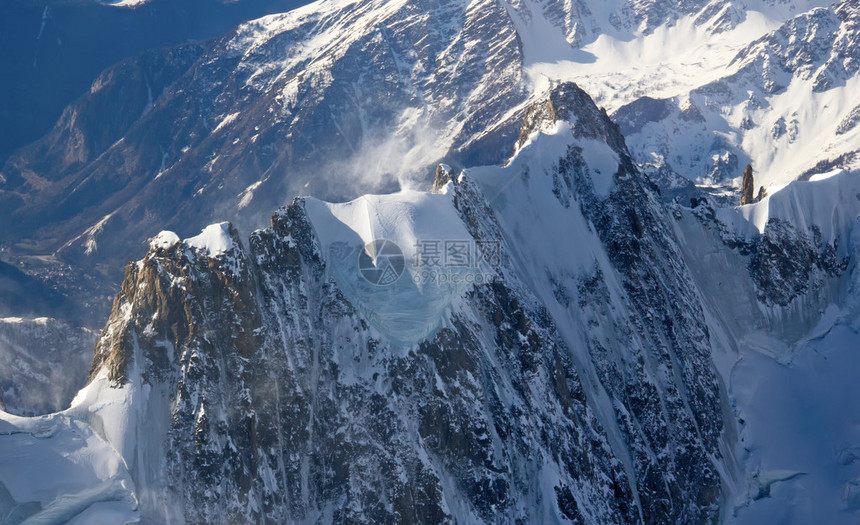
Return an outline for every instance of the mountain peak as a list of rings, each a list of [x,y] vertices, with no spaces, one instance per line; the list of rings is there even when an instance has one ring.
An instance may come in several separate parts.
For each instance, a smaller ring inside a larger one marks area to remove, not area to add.
[[[576,138],[596,139],[606,143],[617,152],[626,154],[627,148],[619,127],[608,115],[604,109],[597,106],[591,96],[573,82],[565,82],[555,86],[539,102],[532,104],[526,112],[515,149],[520,149],[535,132],[547,129],[560,122],[569,123]]]

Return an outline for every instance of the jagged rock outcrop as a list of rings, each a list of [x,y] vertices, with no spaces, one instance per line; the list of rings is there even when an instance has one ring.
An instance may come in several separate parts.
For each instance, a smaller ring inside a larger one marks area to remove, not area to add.
[[[748,165],[744,170],[742,178],[741,194],[740,205],[742,206],[747,204],[751,204],[756,201],[754,198],[754,188],[755,184],[754,179],[753,169],[751,165]]]
[[[436,193],[441,193],[442,190],[449,182],[456,181],[455,175],[451,167],[446,164],[439,164],[436,169],[434,181],[431,192]]]
[[[822,288],[828,278],[834,278],[843,274],[848,267],[848,261],[839,257],[836,244],[825,243],[817,226],[812,225],[812,237],[795,227],[788,221],[772,217],[768,222],[764,232],[754,243],[750,260],[750,272],[756,284],[759,298],[767,304],[775,304],[785,307],[794,299],[805,294],[813,288]]]
[[[617,151],[626,151],[626,146],[618,125],[611,121],[603,108],[598,108],[589,95],[574,83],[564,83],[551,90],[547,99],[533,105],[526,112],[514,150],[521,148],[533,133],[546,130],[547,126],[552,126],[559,122],[575,121],[574,131],[576,138],[589,138],[602,141]]]
[[[746,223],[747,219],[739,219],[739,210],[719,210],[709,198],[694,198],[690,205],[692,213],[702,225],[717,232],[717,237],[721,243],[741,256],[746,269],[742,274],[749,277],[761,309],[775,308],[785,314],[796,308],[803,309],[797,301],[806,299],[814,303],[821,300],[834,301],[842,299],[830,296],[834,283],[843,278],[851,264],[851,255],[845,246],[850,243],[850,226],[854,219],[851,201],[834,206],[829,202],[823,206],[827,212],[822,212],[822,203],[810,199],[809,182],[799,181],[769,197],[762,188],[758,196],[751,204],[756,205],[765,199],[764,211],[757,212],[767,220],[759,227]],[[838,175],[849,182],[853,176],[849,172]],[[824,215],[812,218],[804,217],[817,213]],[[815,313],[809,312],[809,318],[815,318]],[[856,186],[850,182],[845,187]]]

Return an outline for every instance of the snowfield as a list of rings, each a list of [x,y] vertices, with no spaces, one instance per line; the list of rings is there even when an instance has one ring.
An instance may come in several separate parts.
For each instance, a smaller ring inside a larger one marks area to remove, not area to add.
[[[735,511],[735,523],[752,525],[767,522],[798,524],[816,522],[845,525],[857,522],[860,511],[860,408],[850,400],[860,399],[860,383],[856,379],[860,364],[860,334],[855,315],[854,320],[821,327],[805,341],[792,348],[775,349],[772,343],[761,349],[757,341],[743,343],[741,356],[731,372],[731,395],[738,408],[741,432],[739,447],[749,483],[747,497]],[[775,351],[780,352],[778,357],[768,356]]]
[[[34,418],[20,418],[0,411],[0,516],[8,523],[49,524],[71,523],[78,524],[111,524],[138,523],[139,517],[134,487],[122,457],[84,420],[79,419],[67,412]]]
[[[742,168],[750,162],[756,171],[756,192],[761,185],[771,192],[826,162],[856,152],[858,140],[857,109],[860,105],[860,79],[853,72],[858,44],[857,8],[850,2],[822,1],[780,3],[757,1],[740,8],[729,3],[707,23],[703,23],[704,12],[681,16],[674,23],[662,25],[650,33],[617,31],[606,21],[617,8],[611,1],[594,10],[594,22],[602,31],[579,48],[565,47],[563,34],[535,8],[527,21],[519,18],[518,31],[523,40],[525,69],[535,94],[560,81],[575,81],[613,114],[644,96],[666,102],[670,114],[641,119],[630,132],[624,131],[636,160],[645,163],[665,163],[684,176],[700,184],[727,184],[739,188]],[[828,78],[827,90],[821,90],[822,74]],[[845,167],[856,167],[849,158]]]

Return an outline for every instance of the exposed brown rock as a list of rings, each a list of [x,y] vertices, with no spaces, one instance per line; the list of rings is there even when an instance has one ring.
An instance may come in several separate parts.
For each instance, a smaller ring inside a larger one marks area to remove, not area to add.
[[[740,202],[741,206],[757,202],[754,198],[754,182],[753,169],[751,165],[747,165],[743,173],[742,188],[742,194]]]
[[[434,183],[432,189],[432,193],[441,193],[442,188],[449,182],[453,181],[456,182],[452,168],[445,164],[439,164],[436,169]]]

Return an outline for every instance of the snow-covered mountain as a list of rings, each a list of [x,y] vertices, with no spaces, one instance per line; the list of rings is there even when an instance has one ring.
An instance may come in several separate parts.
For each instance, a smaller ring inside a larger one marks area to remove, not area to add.
[[[458,166],[504,162],[525,108],[554,81],[575,80],[611,111],[641,96],[676,96],[699,86],[704,75],[712,79],[744,47],[793,16],[825,2],[760,0],[742,5],[725,1],[644,2],[446,1],[408,2],[339,0],[322,2],[251,22],[212,42],[148,53],[106,71],[79,100],[68,107],[52,132],[12,156],[0,171],[0,243],[9,250],[3,259],[22,267],[35,256],[40,262],[29,270],[41,276],[63,274],[58,285],[68,291],[80,287],[73,276],[92,275],[92,282],[118,286],[117,268],[144,248],[152,231],[167,228],[190,234],[211,222],[228,219],[247,232],[263,225],[268,212],[299,193],[343,201],[370,191],[388,191],[400,187],[424,187],[439,160]],[[648,152],[633,139],[635,157],[653,162]],[[54,266],[62,262],[74,264],[76,271],[59,273]],[[692,50],[667,56],[666,46]],[[89,301],[107,306],[102,293]]]
[[[855,172],[797,184],[743,209],[713,209],[705,197],[693,207],[665,205],[656,186],[634,165],[618,128],[576,85],[564,84],[527,110],[513,157],[504,167],[472,168],[456,177],[450,168],[439,168],[435,194],[410,190],[334,204],[306,197],[275,213],[270,228],[253,232],[246,246],[229,223],[214,224],[184,242],[170,231],[152,238],[146,258],[130,265],[110,320],[98,341],[90,381],[64,414],[72,424],[85,421],[124,461],[142,517],[157,521],[389,521],[730,522],[749,523],[776,511],[799,523],[810,510],[849,523],[858,512],[851,479],[859,479],[854,429],[841,412],[822,412],[822,443],[833,452],[794,454],[810,440],[800,416],[830,401],[827,380],[851,388],[850,371],[797,370],[811,398],[798,408],[787,400],[754,394],[757,380],[790,388],[779,362],[812,360],[816,350],[848,362],[857,339],[857,229],[860,200],[845,199],[836,217],[821,208],[834,189],[858,192]],[[381,248],[376,239],[402,248]]]
[[[101,71],[117,62],[150,49],[217,37],[244,21],[307,4],[307,0],[243,0],[239,1],[205,0],[116,0],[109,6],[98,0],[15,0],[0,3],[0,39],[4,51],[0,58],[0,68],[5,80],[0,87],[0,164],[15,150],[36,140],[50,130],[66,106],[85,93]]]
[[[752,164],[756,174],[756,193],[761,186],[771,193],[791,181],[840,168],[857,168],[859,106],[857,75],[860,64],[860,10],[855,2],[843,1],[827,8],[817,8],[799,15],[742,49],[722,71],[725,76],[665,99],[642,98],[619,109],[615,115],[627,135],[637,161],[668,164],[672,169],[700,183],[739,185],[744,165]]]
[[[857,8],[847,1],[551,2],[334,0],[249,22],[219,40],[148,53],[107,70],[46,137],[12,156],[1,172],[5,258],[47,268],[57,260],[110,275],[110,265],[139,249],[146,257],[128,265],[107,325],[100,334],[87,384],[63,412],[28,419],[0,413],[0,516],[38,520],[178,522],[480,522],[667,523],[856,522],[860,513],[860,411],[842,399],[855,399],[860,299],[860,173],[853,166]],[[63,473],[50,488],[21,482],[23,449],[48,457],[39,467]],[[747,162],[766,193],[738,208],[738,177]],[[275,213],[268,227],[243,236],[259,215],[306,193]],[[123,115],[105,127],[106,113]],[[772,132],[782,117],[785,133]]]
[[[228,224],[215,224],[185,242],[167,231],[153,239],[146,258],[128,266],[123,290],[97,346],[90,382],[71,409],[106,423],[102,434],[126,461],[145,515],[157,521],[387,521],[712,521],[721,513],[720,438],[723,428],[717,378],[711,364],[705,318],[685,267],[668,263],[682,257],[655,189],[633,164],[616,126],[575,85],[565,85],[528,112],[516,158],[506,167],[469,170],[434,194],[409,191],[336,204],[305,198],[276,213],[269,229],[254,232],[246,249]],[[399,278],[386,287],[362,274],[360,257],[377,238],[402,246]],[[466,260],[436,265],[430,253],[413,254],[415,247],[435,242],[466,247]],[[571,243],[547,243],[563,235]]]

